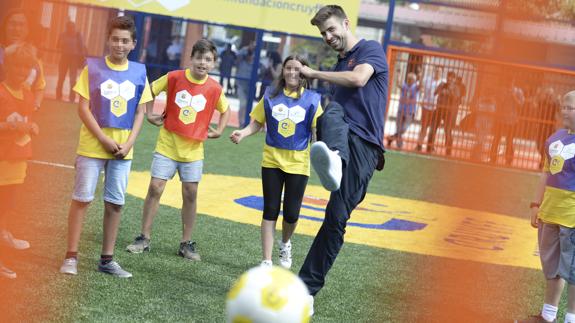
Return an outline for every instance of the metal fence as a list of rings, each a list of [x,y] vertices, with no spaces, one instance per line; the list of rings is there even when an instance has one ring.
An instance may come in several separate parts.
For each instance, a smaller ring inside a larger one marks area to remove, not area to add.
[[[560,125],[560,104],[562,95],[575,89],[575,72],[556,69],[523,65],[435,52],[394,47],[389,47],[388,54],[390,73],[390,93],[386,118],[385,137],[388,149],[396,149],[440,156],[448,158],[529,170],[541,169],[544,161],[544,142]]]

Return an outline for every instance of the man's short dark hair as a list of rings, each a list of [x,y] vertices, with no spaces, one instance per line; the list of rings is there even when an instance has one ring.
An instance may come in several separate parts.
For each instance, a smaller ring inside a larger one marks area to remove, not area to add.
[[[311,25],[318,26],[324,23],[325,21],[334,16],[339,18],[342,20],[347,19],[347,16],[344,11],[342,7],[337,5],[328,5],[321,8],[315,15],[311,20]]]
[[[215,60],[217,57],[217,49],[213,42],[210,40],[203,38],[202,38],[195,43],[192,49],[191,57],[192,57],[197,53],[203,54],[209,52],[213,54]]]
[[[111,19],[108,25],[108,37],[109,37],[114,29],[126,30],[130,32],[132,40],[135,41],[136,39],[136,29],[134,21],[132,17],[126,16],[119,16]]]

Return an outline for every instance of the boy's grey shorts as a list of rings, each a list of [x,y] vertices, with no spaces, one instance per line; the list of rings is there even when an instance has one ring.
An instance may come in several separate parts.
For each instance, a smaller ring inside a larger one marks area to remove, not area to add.
[[[553,279],[559,277],[564,278],[570,285],[575,285],[575,228],[569,228],[554,224],[544,223],[539,221],[538,233],[539,253],[544,275],[548,279]]]

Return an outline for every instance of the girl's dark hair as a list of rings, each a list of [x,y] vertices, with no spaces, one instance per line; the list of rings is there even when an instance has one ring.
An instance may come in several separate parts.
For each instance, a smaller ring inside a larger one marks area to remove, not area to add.
[[[304,66],[309,66],[308,62],[302,57],[297,55],[290,55],[283,61],[282,66],[282,70],[280,75],[274,83],[273,90],[271,91],[270,98],[273,98],[280,94],[284,89],[286,85],[285,78],[283,74],[284,68],[288,61],[294,60],[298,61]],[[299,87],[297,91],[297,98],[299,99],[301,95],[301,88],[308,89],[310,83],[309,79],[300,74],[301,79]]]

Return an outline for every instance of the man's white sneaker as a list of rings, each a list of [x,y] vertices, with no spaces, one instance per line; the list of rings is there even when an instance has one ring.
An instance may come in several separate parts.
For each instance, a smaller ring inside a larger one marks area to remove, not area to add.
[[[310,294],[308,299],[309,309],[309,315],[310,317],[314,315],[314,297],[311,295]]]
[[[310,150],[310,157],[311,163],[318,176],[323,187],[329,191],[337,191],[340,186],[342,175],[342,160],[337,151],[331,151],[323,141],[318,141],[313,143]]]
[[[292,264],[291,245],[291,240],[284,244],[281,240],[278,242],[279,246],[279,260],[280,264],[283,268],[290,269]]]

